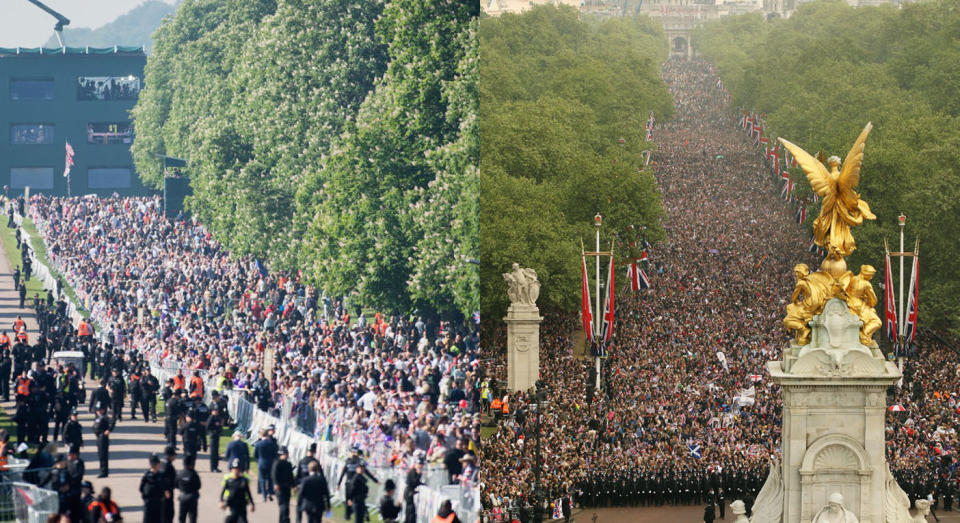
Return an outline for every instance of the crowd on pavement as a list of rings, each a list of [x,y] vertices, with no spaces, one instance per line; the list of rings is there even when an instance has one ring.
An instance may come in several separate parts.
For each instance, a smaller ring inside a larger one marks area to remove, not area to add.
[[[171,489],[177,480],[167,472],[182,442],[185,470],[194,470],[198,451],[210,452],[210,470],[219,470],[219,435],[227,426],[225,390],[240,391],[259,408],[277,416],[296,416],[309,409],[316,418],[315,438],[348,443],[352,453],[340,478],[325,478],[324,492],[344,488],[348,517],[365,518],[368,503],[366,481],[378,481],[364,468],[368,457],[375,465],[405,472],[402,504],[383,499],[378,508],[410,522],[416,520],[414,494],[426,480],[424,466],[441,465],[446,473],[443,483],[475,489],[481,403],[478,382],[479,338],[473,325],[418,314],[383,316],[330,297],[301,281],[300,273],[268,272],[259,260],[229,255],[203,226],[190,218],[164,218],[161,198],[32,197],[27,213],[38,229],[49,259],[91,318],[71,326],[64,301],[35,303],[45,330],[39,342],[84,351],[91,378],[100,380],[100,387],[90,393],[90,408],[97,413],[98,445],[108,445],[109,432],[129,408],[131,417],[157,422],[157,401],[163,402],[167,448],[151,458],[141,491],[146,502],[164,505],[164,522],[172,518]],[[231,471],[224,482],[236,491],[222,496],[231,512],[255,503],[244,491],[248,487],[264,501],[278,501],[282,513],[289,514],[290,492],[310,475],[274,469],[290,456],[268,429],[252,448],[259,473],[252,485],[244,484],[249,464],[246,434],[236,433],[224,452]],[[47,348],[27,372],[38,386],[68,375],[82,395],[83,369],[47,368]],[[164,384],[149,375],[150,364],[180,370]],[[318,515],[330,506],[317,497]],[[102,459],[101,476],[109,475],[109,464]],[[399,493],[399,486],[389,479],[387,486]],[[83,401],[72,400],[70,409]]]
[[[531,503],[537,476],[542,493],[535,499],[568,509],[568,499],[585,506],[625,506],[679,504],[720,504],[743,498],[749,506],[767,477],[770,459],[780,452],[781,399],[779,387],[765,375],[765,362],[779,358],[790,339],[781,322],[794,285],[792,269],[799,262],[818,267],[820,260],[808,251],[810,230],[796,222],[760,152],[740,131],[706,62],[670,59],[662,72],[676,102],[676,118],[656,127],[654,169],[662,196],[666,240],[650,246],[648,271],[652,288],[634,293],[624,284],[617,298],[615,338],[603,363],[601,391],[593,391],[593,359],[574,356],[574,332],[582,327],[575,315],[548,315],[541,325],[540,378],[548,401],[539,406],[540,444],[537,456],[537,417],[532,394],[493,390],[498,430],[482,446],[481,494],[486,514],[498,516]],[[889,400],[903,403],[907,415],[888,415],[888,452],[893,470],[912,499],[926,498],[932,488],[944,501],[956,494],[956,431],[960,369],[958,353],[934,341],[921,341],[917,359],[908,360],[904,386]],[[491,377],[504,381],[506,374],[504,330],[493,327],[483,346],[498,363],[491,366]]]

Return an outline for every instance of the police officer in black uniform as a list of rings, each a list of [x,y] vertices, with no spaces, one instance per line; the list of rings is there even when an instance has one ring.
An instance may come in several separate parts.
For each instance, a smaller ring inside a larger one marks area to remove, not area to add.
[[[218,467],[219,463],[220,451],[219,447],[220,439],[223,427],[223,422],[220,415],[219,409],[214,408],[207,420],[205,428],[209,438],[209,450],[210,468],[211,472],[220,472]]]
[[[295,474],[295,483],[299,486],[310,473],[309,468],[311,463],[318,462],[314,456],[316,452],[316,443],[311,443],[308,448],[305,455],[298,464]],[[296,522],[301,523],[301,516],[303,512],[303,493],[298,491],[298,496],[296,508]],[[322,467],[319,474],[323,475]],[[324,484],[326,482],[324,477]]]
[[[165,505],[164,500],[167,494],[166,483],[162,475],[162,461],[159,455],[154,454],[149,457],[150,468],[146,472],[142,478],[139,489],[144,503],[144,523],[162,523],[166,520],[164,512]]]
[[[198,421],[189,413],[186,416],[186,422],[180,430],[181,435],[184,448],[184,456],[196,456],[201,446],[201,427]]]
[[[295,480],[293,466],[289,459],[289,454],[286,446],[281,446],[279,450],[278,459],[275,460],[271,471],[271,477],[276,488],[279,511],[279,523],[290,523],[290,507],[291,491],[295,484]]]
[[[136,421],[136,412],[138,407],[142,407],[143,399],[142,377],[139,368],[134,368],[128,379],[129,383],[127,388],[130,394],[131,408],[131,419]],[[144,411],[144,420],[147,421],[148,419]]]
[[[176,480],[177,474],[173,462],[176,457],[176,452],[174,447],[168,445],[165,449],[164,456],[165,458],[161,474],[164,486],[169,495],[165,495],[163,502],[164,508],[164,519],[165,523],[172,523],[174,515],[174,508],[173,491],[176,486]]]
[[[106,409],[104,405],[97,406],[97,417],[95,420],[93,429],[97,439],[97,446],[100,465],[100,474],[96,477],[101,478],[107,477],[109,472],[109,436],[113,426],[112,419],[106,413]]]
[[[76,408],[73,408],[70,413],[70,419],[67,421],[62,430],[62,437],[64,445],[75,445],[79,447],[83,447],[82,428],[78,420],[78,413]]]
[[[165,411],[165,432],[167,443],[175,449],[176,447],[177,422],[182,409],[181,390],[171,391],[171,396],[166,400]]]
[[[145,421],[149,420],[153,422],[157,421],[156,409],[157,395],[160,388],[160,384],[156,377],[151,374],[149,367],[144,369],[141,379],[141,388],[142,392],[141,401],[141,410],[143,411]]]
[[[230,464],[231,472],[224,479],[220,497],[221,509],[229,509],[229,514],[225,522],[234,523],[247,523],[247,504],[249,504],[251,512],[255,511],[255,505],[254,500],[250,492],[249,481],[240,469],[240,459],[234,458]]]
[[[180,492],[180,512],[179,521],[184,522],[188,520],[192,523],[197,522],[199,491],[201,487],[201,481],[199,476],[195,469],[195,455],[185,455],[183,461],[184,469],[178,472],[176,478],[176,487]]]
[[[369,473],[362,462],[356,465],[355,474],[349,488],[350,495],[348,499],[348,508],[352,508],[356,518],[356,523],[364,523],[367,513],[366,500],[369,490],[366,477]]]

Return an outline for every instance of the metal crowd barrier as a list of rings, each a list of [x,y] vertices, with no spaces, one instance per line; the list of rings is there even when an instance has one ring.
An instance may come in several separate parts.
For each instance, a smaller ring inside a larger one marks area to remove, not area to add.
[[[32,484],[18,481],[8,482],[0,482],[0,519],[29,523],[45,523],[50,516],[59,512],[59,497],[55,491],[40,488]]]

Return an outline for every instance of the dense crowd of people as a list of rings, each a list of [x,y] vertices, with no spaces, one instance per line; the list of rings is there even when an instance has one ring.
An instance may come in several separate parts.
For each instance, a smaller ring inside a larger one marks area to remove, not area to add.
[[[497,512],[529,503],[538,472],[543,500],[555,501],[570,496],[587,506],[720,502],[746,499],[748,506],[768,475],[769,460],[780,452],[781,401],[779,388],[765,374],[764,363],[778,358],[790,339],[781,323],[794,283],[792,268],[796,263],[820,264],[808,251],[810,230],[797,224],[760,152],[738,127],[706,62],[669,60],[662,71],[677,105],[676,119],[657,127],[654,169],[662,195],[666,241],[651,246],[649,272],[652,289],[633,293],[625,286],[618,297],[615,339],[603,364],[601,392],[593,392],[593,359],[574,357],[574,331],[581,327],[574,315],[549,316],[541,326],[540,375],[548,401],[540,407],[540,457],[536,457],[536,423],[531,395],[492,391],[501,409],[496,433],[483,441],[481,485],[484,508]],[[920,357],[907,363],[906,384],[894,397],[907,408],[907,416],[890,415],[888,445],[891,464],[912,498],[926,497],[925,488],[942,476],[947,487],[953,482],[957,379],[960,368],[957,352],[921,343]],[[484,345],[498,361],[490,374],[502,380],[506,374],[504,333],[495,327]],[[923,486],[911,490],[910,477]]]
[[[299,273],[270,273],[254,258],[237,258],[224,251],[205,228],[191,218],[165,219],[160,198],[57,198],[33,196],[28,211],[46,245],[49,257],[101,331],[98,335],[119,361],[141,360],[182,369],[177,377],[184,403],[194,402],[194,381],[203,373],[218,392],[228,389],[245,391],[253,404],[294,424],[309,411],[317,439],[342,441],[377,467],[396,467],[408,472],[405,510],[412,519],[413,493],[420,482],[424,462],[443,464],[450,482],[472,490],[476,479],[481,404],[478,386],[479,338],[473,325],[414,315],[381,316],[327,296],[301,281]],[[182,417],[168,431],[168,443],[175,446],[184,424]],[[275,487],[269,482],[259,485],[262,496],[272,496]],[[135,369],[125,366],[119,373],[129,384]],[[116,419],[123,411],[107,407]],[[156,408],[146,407],[144,418]],[[163,400],[171,399],[164,387]],[[95,350],[89,357],[98,362]]]

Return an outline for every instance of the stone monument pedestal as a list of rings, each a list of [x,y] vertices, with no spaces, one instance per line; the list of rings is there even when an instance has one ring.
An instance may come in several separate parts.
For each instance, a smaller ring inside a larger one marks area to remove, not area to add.
[[[508,389],[515,391],[525,391],[535,386],[539,376],[539,326],[542,319],[536,306],[516,302],[511,304],[504,319],[507,325],[508,379]]]
[[[828,301],[822,312],[811,320],[811,342],[803,347],[794,344],[785,352],[783,361],[769,361],[766,368],[773,380],[782,387],[783,409],[782,434],[782,464],[774,463],[770,476],[757,498],[751,523],[810,523],[816,521],[817,514],[831,503],[831,495],[840,493],[843,509],[855,516],[860,523],[895,523],[909,521],[909,502],[889,472],[885,457],[886,389],[900,380],[901,374],[894,363],[885,361],[874,343],[869,347],[862,345],[859,339],[860,320],[848,310],[846,303],[835,298]]]

